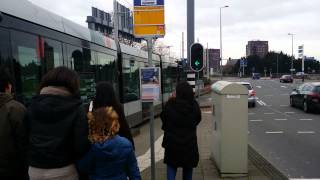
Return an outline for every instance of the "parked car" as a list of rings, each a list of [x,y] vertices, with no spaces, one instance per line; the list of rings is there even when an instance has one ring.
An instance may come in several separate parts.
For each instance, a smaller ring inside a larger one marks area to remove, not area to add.
[[[309,112],[313,110],[319,112],[320,110],[320,82],[315,82],[313,83],[305,83],[301,85],[297,88],[293,89],[293,90],[290,96],[290,105],[293,107],[298,107],[302,108],[305,112]]]
[[[293,83],[293,77],[290,75],[284,75],[280,77],[280,82],[283,83]]]
[[[252,79],[260,79],[261,76],[260,73],[252,73]]]
[[[237,83],[245,86],[248,90],[248,107],[255,107],[256,103],[256,92],[252,87],[252,85],[248,82],[235,82]]]

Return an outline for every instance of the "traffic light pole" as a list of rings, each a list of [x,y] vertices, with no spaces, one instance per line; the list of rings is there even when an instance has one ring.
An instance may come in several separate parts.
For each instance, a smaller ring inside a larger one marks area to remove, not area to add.
[[[151,163],[151,180],[155,180],[155,157],[154,136],[154,103],[152,102],[145,102],[147,103],[150,111],[150,145]],[[152,38],[147,38],[148,56],[148,63],[149,67],[151,67],[153,66],[152,59],[152,46],[153,46],[152,42]]]
[[[200,97],[200,82],[199,84],[200,80],[200,72],[197,72],[197,82],[196,80],[197,84],[198,87],[197,88],[197,94],[199,100]]]

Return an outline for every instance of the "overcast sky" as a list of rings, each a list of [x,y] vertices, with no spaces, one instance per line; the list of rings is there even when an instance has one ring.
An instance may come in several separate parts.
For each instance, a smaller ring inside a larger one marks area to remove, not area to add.
[[[219,48],[219,7],[227,5],[230,7],[222,9],[223,45],[223,58],[238,58],[246,54],[245,46],[249,40],[265,40],[269,41],[269,50],[280,51],[291,54],[291,37],[287,33],[294,33],[294,54],[297,55],[297,51],[298,45],[304,44],[306,56],[313,56],[320,60],[320,25],[319,21],[320,17],[320,0],[195,0],[195,41],[199,40],[205,47],[209,44],[209,48]],[[86,21],[86,16],[91,15],[91,5],[108,12],[112,11],[112,0],[29,0],[42,7],[87,27]],[[186,0],[165,0],[166,22],[166,36],[162,39],[166,44],[173,46],[170,50],[180,58],[181,52],[181,48],[182,32],[185,32],[185,39],[187,26],[186,11]],[[119,0],[119,2],[131,8],[133,0]]]

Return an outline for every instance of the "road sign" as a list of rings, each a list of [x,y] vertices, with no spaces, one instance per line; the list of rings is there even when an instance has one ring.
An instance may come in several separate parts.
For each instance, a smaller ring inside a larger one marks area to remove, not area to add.
[[[243,67],[247,67],[247,60],[245,59],[240,59],[240,66]]]
[[[290,69],[291,72],[294,72],[296,70],[294,69]]]
[[[198,43],[195,43],[191,45],[190,50],[190,59],[191,57],[190,63],[190,67],[193,71],[197,72],[201,71],[204,67],[203,56],[203,51],[204,53],[203,47],[202,45]]]
[[[134,28],[133,30],[136,37],[144,38],[149,37],[163,37],[165,34],[165,21],[164,4],[164,0],[134,0]]]

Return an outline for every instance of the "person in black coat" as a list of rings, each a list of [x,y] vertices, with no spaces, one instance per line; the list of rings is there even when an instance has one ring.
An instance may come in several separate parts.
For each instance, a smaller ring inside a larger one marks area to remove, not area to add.
[[[76,72],[65,67],[57,67],[50,71],[41,79],[39,95],[34,97],[27,111],[27,127],[29,139],[29,175],[31,180],[35,179],[39,180],[44,179],[48,180],[53,179],[62,179],[75,180],[79,178],[75,165],[76,161],[83,157],[89,149],[90,145],[88,138],[88,124],[86,119],[85,110],[79,97],[79,77]]]
[[[119,122],[120,126],[119,133],[118,131],[119,136],[127,138],[132,144],[134,149],[134,141],[128,124],[126,120],[123,108],[121,104],[119,103],[115,93],[115,91],[113,87],[110,83],[102,81],[96,84],[96,95],[93,101],[93,109],[97,109],[103,107],[113,107],[116,112],[119,116]]]
[[[176,90],[176,97],[172,97],[166,104],[161,114],[162,126],[163,131],[164,129],[164,135],[162,145],[163,148],[165,148],[164,163],[167,164],[167,180],[174,180],[176,175],[177,168],[182,166],[183,170],[183,180],[192,180],[192,172],[193,168],[197,167],[199,160],[199,155],[197,141],[197,134],[196,136],[197,126],[201,120],[201,111],[197,102],[194,97],[193,88],[186,82],[182,82],[177,85]]]

